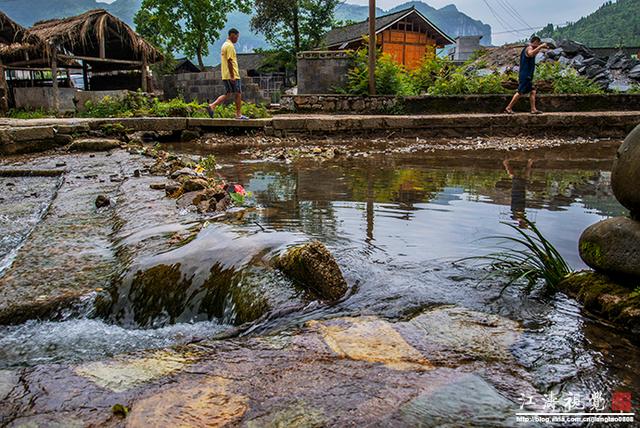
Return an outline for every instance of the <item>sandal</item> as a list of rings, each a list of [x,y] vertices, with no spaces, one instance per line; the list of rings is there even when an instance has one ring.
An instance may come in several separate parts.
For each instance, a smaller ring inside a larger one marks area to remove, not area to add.
[[[539,110],[534,110],[536,111],[532,111],[531,114],[535,115],[539,115],[543,114],[543,112]]]
[[[209,104],[207,107],[207,110],[209,117],[213,119],[214,117],[214,111]]]
[[[514,113],[514,111],[509,109],[505,109],[504,112],[505,114],[509,115],[513,115]]]

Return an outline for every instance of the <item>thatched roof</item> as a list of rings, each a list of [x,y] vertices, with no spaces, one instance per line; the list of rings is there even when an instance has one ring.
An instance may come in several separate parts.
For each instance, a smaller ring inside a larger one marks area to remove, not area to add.
[[[5,64],[11,62],[22,61],[26,58],[37,59],[42,59],[41,64],[35,64],[44,66],[48,63],[47,54],[40,40],[35,36],[29,34],[28,30],[23,27],[14,21],[0,10],[0,57]]]
[[[0,44],[5,45],[10,45],[14,43],[20,43],[24,41],[26,29],[18,24],[1,11],[0,12]]]
[[[29,34],[34,36],[48,45],[54,45],[60,51],[79,56],[100,58],[100,42],[104,41],[106,59],[141,61],[146,57],[149,64],[162,60],[162,54],[121,20],[102,9],[95,9],[79,15],[63,19],[56,19],[37,22],[29,31]],[[104,68],[104,64],[94,63],[93,67]],[[122,65],[114,68],[123,69]]]

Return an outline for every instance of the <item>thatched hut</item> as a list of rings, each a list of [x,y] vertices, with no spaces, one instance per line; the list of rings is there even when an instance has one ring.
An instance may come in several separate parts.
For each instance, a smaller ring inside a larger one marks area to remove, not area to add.
[[[79,15],[63,19],[57,19],[38,22],[29,30],[29,34],[33,35],[56,49],[59,57],[86,61],[93,69],[108,70],[137,69],[144,63],[151,64],[162,60],[162,55],[158,50],[140,36],[124,22],[102,9],[95,9]]]
[[[14,28],[19,37],[12,44],[0,45],[0,56],[8,67],[32,70],[44,67],[51,70],[53,76],[57,76],[59,68],[83,68],[84,88],[88,89],[88,68],[94,73],[130,70],[139,70],[141,74],[140,86],[144,92],[148,89],[148,65],[162,60],[162,54],[121,20],[102,9],[95,9],[70,18],[48,20],[38,22],[31,28],[26,31],[3,14],[8,21],[7,28]],[[58,106],[58,80],[53,78],[53,105]]]

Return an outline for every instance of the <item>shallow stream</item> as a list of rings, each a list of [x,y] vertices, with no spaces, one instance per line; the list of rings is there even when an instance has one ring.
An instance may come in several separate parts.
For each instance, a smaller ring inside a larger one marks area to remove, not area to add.
[[[233,155],[219,155],[220,173],[230,181],[241,183],[254,194],[257,207],[223,222],[237,233],[259,234],[279,232],[316,238],[326,244],[334,254],[352,290],[350,296],[334,306],[307,304],[254,326],[247,334],[258,335],[293,328],[308,320],[347,316],[372,315],[391,320],[409,319],[427,308],[450,304],[464,311],[494,314],[516,322],[522,328],[510,349],[514,362],[529,372],[538,391],[574,392],[587,395],[595,391],[640,390],[640,349],[629,338],[585,314],[577,303],[560,293],[554,297],[524,296],[519,288],[513,286],[500,296],[503,281],[495,278],[481,281],[485,273],[469,262],[455,263],[459,259],[491,252],[490,244],[481,238],[512,233],[504,223],[525,227],[524,218],[534,221],[576,271],[585,267],[577,252],[578,237],[589,224],[625,212],[611,195],[609,178],[615,144],[604,143],[572,149],[554,149],[526,152],[416,153],[363,157],[325,161],[302,160],[293,163],[248,161]],[[229,317],[187,320],[153,329],[132,329],[91,317],[90,303],[86,309],[77,308],[55,321],[32,321],[16,326],[0,327],[0,369],[52,363],[87,361],[136,350],[158,348],[209,338],[232,328]],[[29,227],[31,219],[17,228],[6,225],[8,213],[0,213],[5,239],[0,242],[0,257],[7,254]],[[448,352],[459,355],[474,355],[476,343],[450,342]],[[194,146],[177,145],[173,148],[184,153],[199,152]],[[212,221],[208,228],[221,227]],[[507,397],[516,403],[521,397]]]

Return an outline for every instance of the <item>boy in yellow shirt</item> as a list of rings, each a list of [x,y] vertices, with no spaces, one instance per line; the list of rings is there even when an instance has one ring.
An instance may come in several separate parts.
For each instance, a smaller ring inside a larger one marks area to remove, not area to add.
[[[207,108],[210,118],[214,117],[215,108],[233,95],[235,97],[236,111],[236,119],[245,120],[249,118],[241,114],[242,98],[242,91],[236,51],[234,45],[239,40],[239,31],[233,27],[228,33],[228,38],[223,45],[221,49],[221,67],[222,79],[226,90],[226,94],[218,97],[214,103],[210,104]]]

